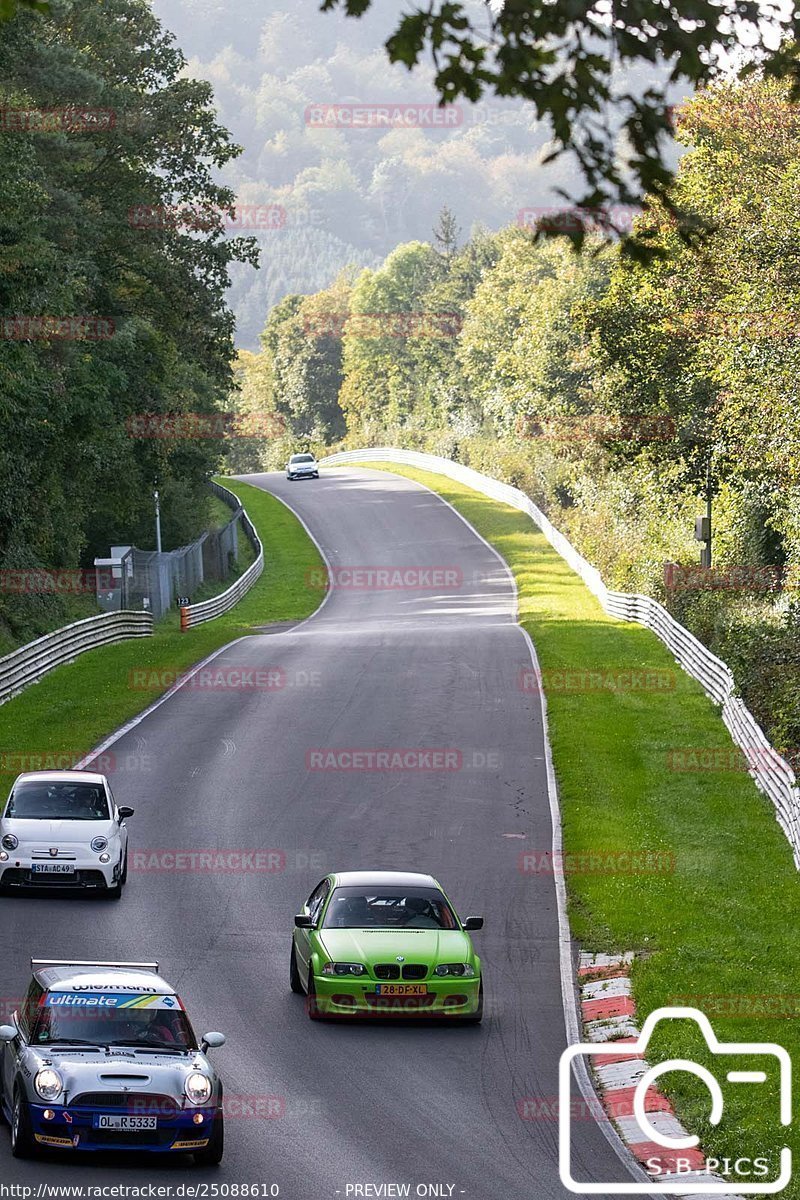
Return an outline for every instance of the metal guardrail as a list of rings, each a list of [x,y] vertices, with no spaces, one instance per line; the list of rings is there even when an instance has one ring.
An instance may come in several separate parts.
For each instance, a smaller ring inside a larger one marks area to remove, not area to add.
[[[83,653],[101,646],[130,638],[152,635],[153,619],[150,613],[135,611],[122,611],[96,615],[57,629],[23,646],[0,659],[0,705],[8,700],[58,666],[70,662]]]
[[[241,515],[242,528],[256,553],[256,559],[239,578],[228,589],[216,596],[192,605],[185,605],[180,608],[182,631],[220,616],[230,610],[246,593],[255,583],[264,570],[264,558],[263,547],[255,528],[249,518],[238,497],[228,489],[212,481],[210,486],[215,495]]]
[[[582,557],[524,492],[468,467],[443,458],[418,452],[382,447],[343,452],[321,459],[322,466],[369,460],[403,464],[445,475],[479,492],[528,514],[552,546],[581,578],[608,614],[619,619],[640,623],[655,632],[673,654],[678,664],[701,685],[706,693],[721,709],[721,715],[734,743],[742,752],[750,774],[774,805],[777,819],[792,848],[796,867],[800,870],[800,790],[793,770],[771,745],[763,731],[736,692],[732,671],[657,601],[645,595],[616,592],[607,588],[598,570]]]

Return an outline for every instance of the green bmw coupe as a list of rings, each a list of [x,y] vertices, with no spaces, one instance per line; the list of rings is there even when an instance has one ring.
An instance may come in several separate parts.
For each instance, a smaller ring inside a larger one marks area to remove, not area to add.
[[[484,918],[473,916],[461,921],[438,882],[429,875],[394,871],[360,871],[327,875],[312,892],[301,913],[296,916],[291,952],[290,977],[292,992],[306,995],[309,1018],[375,1014],[446,1016],[477,1024],[483,1017],[483,989],[480,960],[475,953],[468,932],[482,928]]]

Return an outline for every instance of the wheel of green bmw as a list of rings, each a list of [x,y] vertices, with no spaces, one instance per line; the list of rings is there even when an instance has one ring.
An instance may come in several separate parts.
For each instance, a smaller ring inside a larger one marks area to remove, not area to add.
[[[311,1020],[318,1020],[322,1019],[322,1014],[318,1005],[314,983],[313,970],[311,964],[309,964],[309,973],[307,995],[307,1007],[308,1015]]]
[[[296,994],[303,994],[304,991],[297,966],[294,942],[292,942],[290,961],[290,984],[292,992]]]
[[[465,1022],[472,1024],[480,1024],[483,1016],[484,1001],[483,981],[482,978],[479,986],[478,1003],[476,1012],[461,1019]]]
[[[24,1158],[31,1157],[34,1152],[34,1145],[30,1120],[30,1115],[18,1088],[15,1092],[12,1111],[11,1132],[11,1145],[12,1155],[16,1158]]]

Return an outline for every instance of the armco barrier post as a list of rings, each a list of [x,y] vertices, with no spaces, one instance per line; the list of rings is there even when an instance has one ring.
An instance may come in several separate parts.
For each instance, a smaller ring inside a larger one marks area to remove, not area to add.
[[[180,626],[181,632],[187,631],[190,627],[189,607],[183,604],[180,608]]]

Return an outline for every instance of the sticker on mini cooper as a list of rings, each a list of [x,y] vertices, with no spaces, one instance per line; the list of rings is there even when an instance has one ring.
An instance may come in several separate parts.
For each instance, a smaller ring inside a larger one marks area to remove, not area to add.
[[[177,996],[155,994],[139,996],[132,996],[125,994],[101,992],[79,993],[71,992],[47,992],[44,1002],[46,1007],[54,1007],[124,1009],[150,1009],[182,1011],[183,1006]]]

